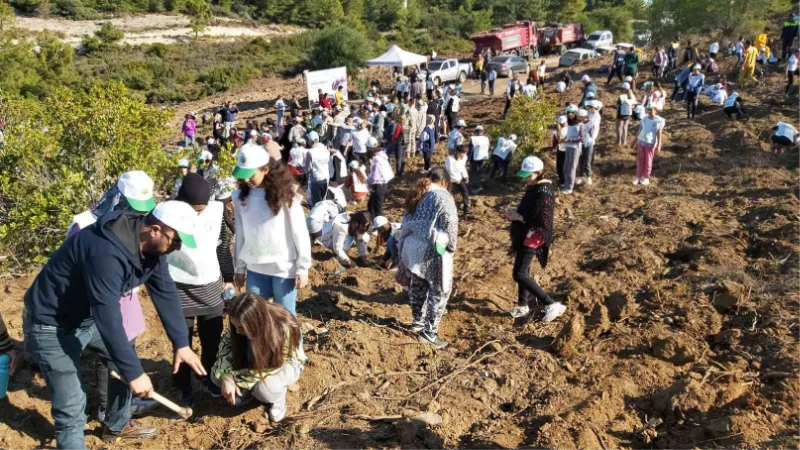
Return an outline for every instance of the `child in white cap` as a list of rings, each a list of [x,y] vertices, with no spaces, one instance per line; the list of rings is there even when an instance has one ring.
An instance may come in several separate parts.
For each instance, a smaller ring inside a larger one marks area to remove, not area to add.
[[[369,191],[367,181],[367,176],[365,168],[358,160],[354,160],[349,163],[350,171],[345,182],[345,187],[348,188],[355,203],[359,202],[366,197]]]
[[[652,170],[653,158],[661,150],[663,129],[665,125],[665,120],[657,115],[657,108],[651,103],[647,108],[647,116],[641,121],[640,128],[637,140],[635,144],[637,148],[637,173],[633,185],[649,185]]]
[[[617,102],[617,121],[616,125],[617,141],[617,146],[623,146],[627,145],[628,128],[633,111],[634,106],[637,102],[636,98],[629,86],[628,83],[623,83],[622,88],[625,92],[619,98]]]
[[[578,170],[578,174],[579,178],[576,180],[576,184],[580,185],[585,181],[587,185],[592,185],[592,167],[594,154],[600,127],[601,118],[595,100],[590,100],[586,102],[586,114],[582,114],[584,110],[579,111],[579,117],[583,118],[585,137],[584,144],[580,158]]]
[[[534,156],[529,156],[524,159],[517,176],[525,180],[526,191],[518,207],[507,211],[506,218],[510,221],[511,247],[514,257],[513,278],[518,286],[518,304],[510,313],[514,318],[527,317],[530,313],[530,303],[534,300],[543,304],[545,312],[543,322],[550,322],[565,312],[566,306],[553,300],[538,284],[530,274],[530,266],[534,258],[538,259],[542,268],[546,267],[553,236],[553,223],[555,200],[554,188],[551,181],[543,178],[544,164],[540,159]]]
[[[563,115],[558,117],[556,124],[556,127],[553,133],[553,149],[556,153],[556,167],[559,185],[564,184],[564,170],[565,152],[564,139],[566,138],[567,128],[567,115]]]
[[[296,316],[296,304],[297,290],[304,288],[308,281],[308,272],[312,263],[310,241],[304,212],[297,195],[298,186],[282,161],[271,158],[262,146],[245,146],[240,150],[233,176],[239,179],[239,188],[231,195],[234,204],[236,233],[234,257],[236,272],[234,280],[236,286],[258,294],[266,299],[274,298],[275,303],[280,304]],[[324,167],[326,175],[328,169],[326,160]],[[322,145],[322,150],[328,155],[327,149]]]
[[[490,174],[490,179],[493,179],[498,170],[502,170],[502,181],[506,181],[508,169],[514,151],[517,147],[516,141],[517,139],[516,135],[512,134],[508,137],[500,137],[494,150],[492,156],[492,168]]]
[[[563,140],[565,152],[563,172],[564,176],[564,181],[560,188],[561,193],[568,195],[572,194],[574,186],[577,169],[585,138],[585,134],[584,125],[578,113],[585,115],[588,113],[584,110],[579,110],[573,105],[569,105],[566,110],[567,116],[567,129],[566,136]]]

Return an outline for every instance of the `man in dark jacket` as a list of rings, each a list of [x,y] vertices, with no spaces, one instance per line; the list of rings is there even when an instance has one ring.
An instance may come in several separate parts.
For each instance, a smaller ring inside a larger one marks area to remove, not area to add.
[[[791,56],[794,40],[798,35],[798,32],[800,28],[800,22],[792,11],[787,19],[783,24],[781,32],[782,46],[782,55],[781,60],[786,61]]]
[[[198,357],[192,352],[176,287],[169,274],[166,255],[184,245],[191,248],[195,245],[192,233],[197,214],[187,203],[168,201],[158,205],[153,212],[146,216],[120,212],[107,213],[96,223],[67,238],[42,269],[24,297],[23,328],[26,351],[39,366],[52,397],[51,411],[55,422],[57,448],[86,449],[84,438],[86,397],[82,389],[80,375],[80,357],[87,346],[108,361],[110,370],[119,373],[126,383],[109,377],[107,409],[103,439],[110,442],[120,439],[154,437],[157,429],[130,421],[131,394],[146,398],[150,397],[153,387],[126,335],[120,305],[120,295],[142,284],[146,286],[174,349],[173,371],[177,372],[181,363],[185,363],[201,376],[206,374]]]
[[[227,102],[221,111],[222,119],[225,127],[224,136],[226,139],[230,137],[230,130],[234,127],[236,120],[236,115],[239,111],[235,104],[231,102]]]

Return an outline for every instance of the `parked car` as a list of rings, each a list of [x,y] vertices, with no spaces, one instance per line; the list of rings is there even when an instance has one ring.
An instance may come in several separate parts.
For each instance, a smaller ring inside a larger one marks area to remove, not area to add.
[[[559,67],[569,67],[591,59],[593,59],[599,56],[599,54],[593,50],[586,49],[580,48],[576,48],[568,51],[561,56],[559,60]]]
[[[461,62],[455,59],[449,59],[443,60],[430,60],[427,65],[435,84],[439,86],[451,81],[459,81],[463,83],[472,72],[474,68],[470,62]]]
[[[522,72],[527,74],[529,70],[529,65],[528,61],[521,57],[512,55],[502,55],[494,58],[487,64],[487,70],[494,69],[500,77],[504,77],[509,76],[511,72]]]
[[[604,47],[613,45],[613,35],[611,31],[605,30],[599,30],[591,33],[587,38],[585,46],[590,49],[594,49],[600,47]]]

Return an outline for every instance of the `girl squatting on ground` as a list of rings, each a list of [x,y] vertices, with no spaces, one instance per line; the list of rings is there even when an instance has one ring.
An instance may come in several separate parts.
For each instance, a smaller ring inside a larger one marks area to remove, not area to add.
[[[217,360],[213,367],[211,379],[214,384],[220,387],[222,396],[232,405],[242,405],[254,399],[269,405],[267,412],[268,418],[274,422],[279,422],[286,416],[286,394],[289,386],[298,381],[307,359],[302,347],[299,324],[295,316],[278,304],[269,303],[256,294],[249,292],[232,300],[229,307],[229,327],[222,339]]]
[[[452,291],[453,271],[453,254],[456,249],[458,226],[458,214],[454,200],[447,190],[449,182],[448,174],[441,168],[434,168],[429,172],[428,177],[419,181],[407,198],[404,219],[397,237],[400,260],[397,276],[398,283],[406,287],[412,312],[411,330],[419,333],[419,341],[439,349],[446,347],[447,343],[438,336],[438,326],[446,308],[447,302]]]
[[[553,219],[555,199],[554,189],[550,180],[543,179],[544,164],[539,158],[531,156],[524,159],[520,170],[517,175],[525,180],[526,190],[518,208],[507,211],[506,217],[511,223],[511,246],[510,253],[514,258],[513,279],[518,285],[518,304],[510,313],[515,318],[524,317],[530,314],[531,297],[545,306],[545,314],[543,321],[550,322],[565,312],[566,306],[553,300],[536,282],[530,274],[530,266],[534,258],[538,259],[543,270],[546,266],[553,235]]]

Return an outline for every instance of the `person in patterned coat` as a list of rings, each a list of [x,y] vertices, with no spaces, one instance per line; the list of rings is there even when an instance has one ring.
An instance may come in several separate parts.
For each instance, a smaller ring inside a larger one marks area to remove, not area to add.
[[[411,330],[419,333],[419,341],[438,349],[446,347],[447,343],[438,336],[438,325],[445,311],[448,300],[452,291],[453,271],[453,254],[456,249],[458,226],[458,212],[453,198],[448,191],[449,178],[444,168],[438,167],[431,170],[426,178],[419,181],[406,200],[406,210],[398,237],[398,248],[400,256],[400,265],[397,276],[398,282],[406,287],[412,311],[412,319]]]

